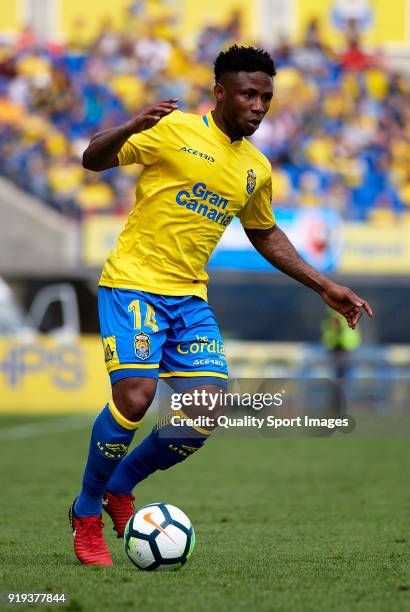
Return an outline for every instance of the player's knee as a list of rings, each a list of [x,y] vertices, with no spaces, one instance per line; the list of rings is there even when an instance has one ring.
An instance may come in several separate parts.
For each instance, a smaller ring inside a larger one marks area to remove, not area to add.
[[[150,405],[154,397],[156,388],[156,381],[153,379],[146,379],[132,378],[118,381],[113,387],[113,400],[117,408],[125,418],[131,421],[135,421],[139,420],[144,416]]]

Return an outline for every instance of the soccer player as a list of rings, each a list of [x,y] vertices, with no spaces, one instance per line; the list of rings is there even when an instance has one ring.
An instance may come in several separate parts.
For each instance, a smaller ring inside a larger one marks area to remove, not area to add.
[[[106,364],[112,384],[112,399],[94,421],[81,491],[70,509],[76,556],[84,564],[111,565],[112,561],[102,533],[102,507],[109,514],[120,537],[134,509],[132,492],[135,485],[158,469],[164,470],[184,460],[203,445],[211,430],[199,428],[174,426],[165,416],[129,455],[127,450],[155,394],[158,377],[165,377],[177,389],[201,388],[217,391],[226,384],[227,370],[222,338],[214,315],[207,301],[207,277],[205,267],[214,248],[235,215],[239,218],[251,243],[272,265],[318,293],[325,303],[341,313],[354,329],[364,309],[371,316],[371,307],[348,288],[337,285],[302,260],[282,230],[276,225],[271,206],[271,167],[269,161],[246,138],[255,132],[269,108],[273,93],[274,64],[269,54],[259,49],[234,46],[219,54],[215,62],[215,109],[202,116],[177,111],[177,99],[169,99],[144,109],[124,125],[95,134],[83,155],[83,164],[89,170],[100,171],[120,165],[137,163],[145,166],[137,185],[135,204],[115,248],[106,261],[99,284],[99,315]]]

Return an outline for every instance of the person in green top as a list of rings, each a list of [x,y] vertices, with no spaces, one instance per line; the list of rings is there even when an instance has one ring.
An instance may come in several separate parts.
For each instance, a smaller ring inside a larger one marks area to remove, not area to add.
[[[321,324],[322,332],[322,344],[331,352],[335,379],[341,379],[346,378],[351,367],[351,353],[357,349],[361,343],[361,335],[358,329],[351,329],[342,314],[328,308]]]

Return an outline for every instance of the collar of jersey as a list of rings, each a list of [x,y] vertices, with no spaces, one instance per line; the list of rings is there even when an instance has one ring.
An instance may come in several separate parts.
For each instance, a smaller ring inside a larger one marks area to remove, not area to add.
[[[213,119],[212,115],[212,111],[209,111],[206,115],[207,121],[208,119],[209,128],[216,137],[219,140],[225,144],[237,148],[242,145],[243,139],[237,141],[231,142],[231,140],[216,124]]]

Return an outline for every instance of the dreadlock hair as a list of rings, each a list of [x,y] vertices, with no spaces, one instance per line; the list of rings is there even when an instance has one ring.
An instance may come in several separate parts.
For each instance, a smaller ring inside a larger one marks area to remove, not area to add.
[[[276,72],[273,60],[267,52],[260,48],[248,47],[233,45],[226,51],[220,52],[214,63],[215,82],[217,82],[224,73],[244,71],[245,72],[255,72],[259,71],[264,72],[271,77],[275,76]]]

